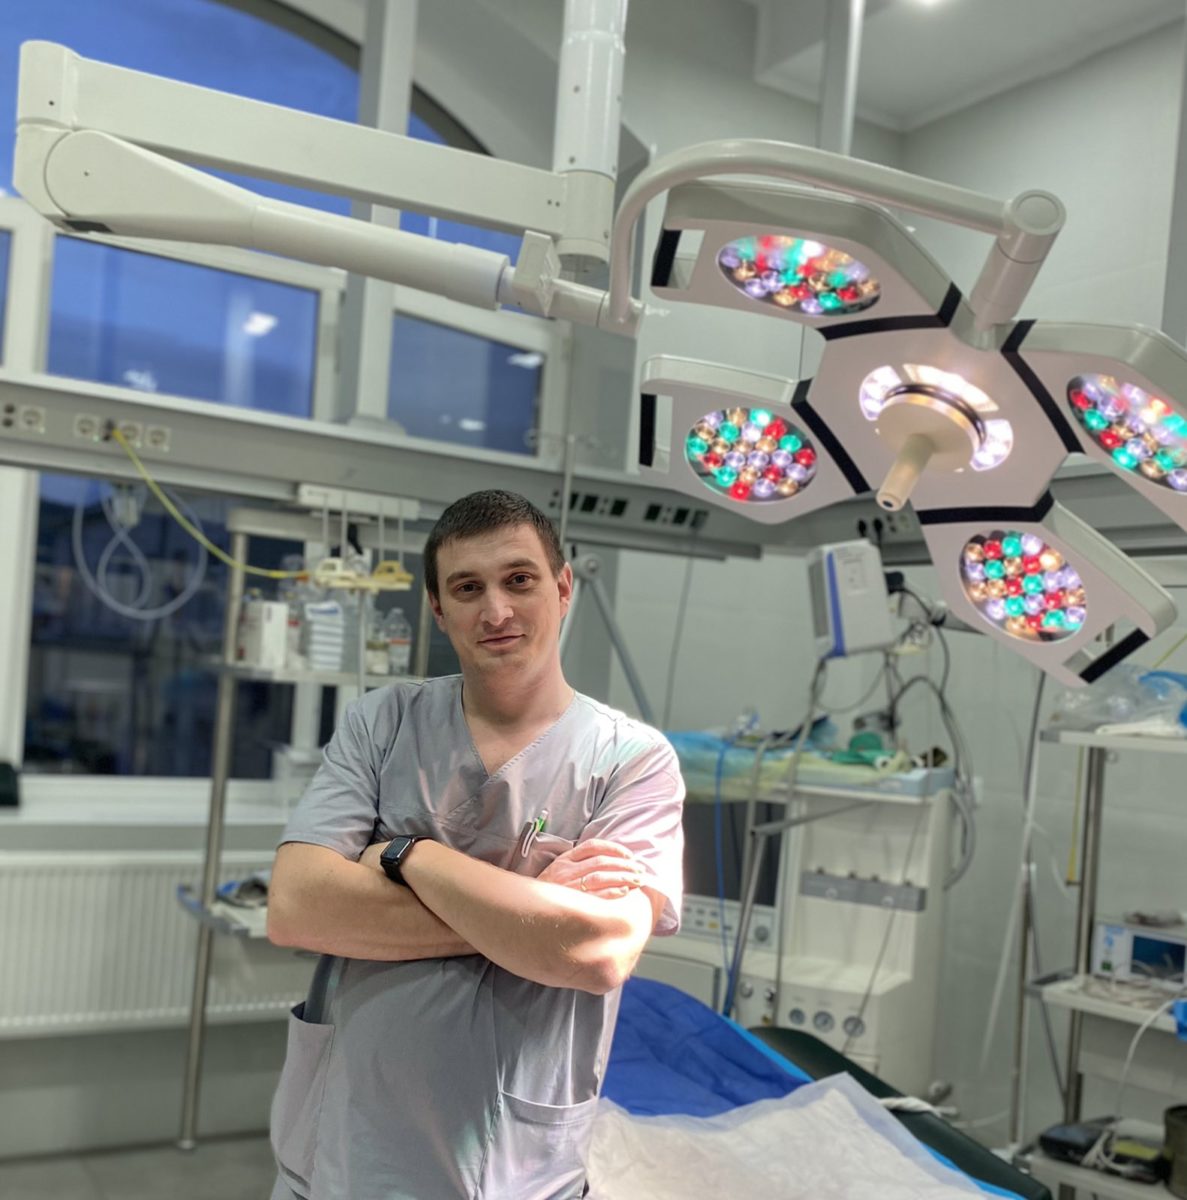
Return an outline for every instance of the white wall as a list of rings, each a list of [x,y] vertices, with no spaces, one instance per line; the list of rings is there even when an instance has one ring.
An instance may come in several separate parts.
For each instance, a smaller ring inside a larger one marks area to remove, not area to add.
[[[929,126],[904,139],[904,169],[1005,197],[1032,186],[1054,190],[1068,207],[1068,222],[1022,314],[1040,318],[1159,325],[1168,244],[1183,50],[1182,28],[1151,34],[1042,82],[1033,83]],[[954,894],[945,960],[944,1005],[937,1043],[939,1073],[959,1081],[961,1104],[976,1117],[994,1114],[1008,1105],[1009,1026],[1002,1027],[988,1072],[979,1071],[980,1044],[1018,861],[1021,832],[1022,751],[1035,683],[1035,671],[987,641],[954,637],[953,705],[970,732],[978,772],[982,775],[981,844],[975,869]],[[1175,758],[1132,754],[1109,770],[1100,907],[1107,914],[1140,907],[1187,908],[1187,880],[1180,865],[1187,831]],[[1039,821],[1051,838],[1039,851],[1040,929],[1045,969],[1068,966],[1072,960],[1074,902],[1054,882],[1067,868],[1077,764],[1076,751],[1048,746],[1041,753]],[[972,285],[988,239],[921,222],[920,234],[964,289]],[[1059,1119],[1050,1072],[1037,1031],[1030,1041],[1030,1131]],[[1153,664],[1182,633],[1172,629],[1138,657]],[[1136,1093],[1132,1101],[1156,1117],[1155,1100]],[[1165,665],[1184,669],[1187,662],[1181,652]],[[1106,1094],[1097,1103],[1109,1110],[1113,1098]],[[1064,1022],[1056,1018],[1061,1053]],[[1001,1126],[981,1130],[992,1140]]]

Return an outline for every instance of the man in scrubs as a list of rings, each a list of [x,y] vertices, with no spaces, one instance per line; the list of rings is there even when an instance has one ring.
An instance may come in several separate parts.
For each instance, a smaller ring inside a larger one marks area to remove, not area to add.
[[[435,618],[457,651],[462,674],[374,690],[348,708],[317,774],[285,830],[271,880],[268,930],[274,943],[322,953],[309,998],[290,1018],[288,1052],[272,1111],[272,1139],[280,1171],[273,1200],[569,1200],[585,1194],[584,1160],[618,1005],[619,991],[649,936],[677,931],[682,889],[681,780],[675,753],[658,732],[575,691],[564,681],[557,639],[572,596],[572,576],[550,521],[522,496],[487,490],[460,499],[443,513],[425,547],[425,581]]]

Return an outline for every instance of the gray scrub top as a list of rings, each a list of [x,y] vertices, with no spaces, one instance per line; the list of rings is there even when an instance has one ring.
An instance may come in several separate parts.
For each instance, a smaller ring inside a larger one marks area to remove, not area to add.
[[[272,1109],[272,1139],[282,1177],[298,1195],[314,1200],[561,1200],[581,1196],[590,1127],[618,1007],[619,991],[604,996],[535,984],[476,956],[393,963],[343,959],[337,986],[318,1022],[304,1020],[303,1004],[291,1016],[286,1061]],[[682,782],[675,753],[660,733],[579,693],[556,723],[489,777],[464,722],[459,675],[380,689],[351,704],[326,751],[323,764],[290,819],[282,839],[325,846],[354,861],[370,843],[400,834],[425,834],[476,858],[534,877],[575,842],[604,837],[626,845],[641,863],[645,884],[667,898],[656,933],[677,931],[682,897]],[[547,809],[547,825],[524,858],[520,850],[523,825]]]

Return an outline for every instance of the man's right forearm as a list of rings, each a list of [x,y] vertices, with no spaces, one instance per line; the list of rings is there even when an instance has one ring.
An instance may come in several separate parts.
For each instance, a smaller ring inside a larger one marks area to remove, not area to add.
[[[349,861],[328,848],[300,843],[285,843],[278,852],[269,890],[268,937],[274,944],[351,958],[378,961],[404,961],[475,954],[475,950],[420,902],[410,889],[394,884],[374,868]]]

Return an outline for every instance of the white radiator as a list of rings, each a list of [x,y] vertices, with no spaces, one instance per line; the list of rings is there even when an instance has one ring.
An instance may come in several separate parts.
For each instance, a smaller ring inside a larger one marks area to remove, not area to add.
[[[0,1038],[38,1036],[136,1028],[179,1026],[188,1023],[198,923],[180,907],[175,895],[179,885],[198,886],[202,856],[188,852],[49,853],[23,852],[0,853]],[[278,1016],[304,995],[314,962],[261,940],[215,934],[207,1012],[211,1020],[240,1020]],[[270,856],[256,852],[226,852],[223,857],[223,878],[239,878],[269,865]]]

